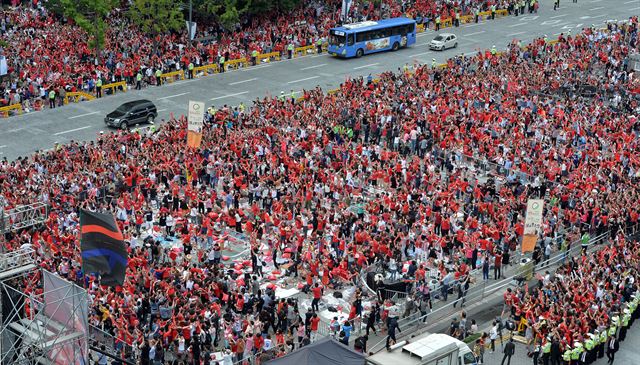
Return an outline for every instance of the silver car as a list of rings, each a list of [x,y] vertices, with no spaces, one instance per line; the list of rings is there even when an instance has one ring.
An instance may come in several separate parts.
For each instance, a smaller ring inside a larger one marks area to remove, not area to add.
[[[432,50],[439,50],[441,51],[450,48],[457,48],[458,43],[457,38],[455,34],[447,33],[441,33],[436,36],[429,44],[429,48]]]

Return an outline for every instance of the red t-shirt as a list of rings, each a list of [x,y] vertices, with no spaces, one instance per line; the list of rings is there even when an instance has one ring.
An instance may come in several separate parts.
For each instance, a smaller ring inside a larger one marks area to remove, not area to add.
[[[311,331],[317,331],[318,329],[318,323],[320,322],[320,318],[318,317],[313,317],[315,318],[311,318],[310,323],[311,321],[310,325]]]
[[[320,287],[316,287],[312,289],[314,299],[320,299],[322,296],[322,288]]]

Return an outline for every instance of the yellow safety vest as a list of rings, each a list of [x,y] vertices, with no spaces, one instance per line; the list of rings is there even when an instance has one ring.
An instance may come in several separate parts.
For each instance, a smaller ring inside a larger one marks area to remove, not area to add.
[[[141,73],[137,73],[136,79],[138,80],[136,81],[141,81],[142,79],[142,75]]]
[[[55,99],[55,95],[56,95],[54,90],[51,90],[49,93],[49,99]]]
[[[258,53],[257,50],[253,50],[252,53],[252,57],[255,57],[253,58],[257,57]]]
[[[562,357],[563,361],[569,362],[571,360],[572,354],[572,350],[569,348],[564,352]]]
[[[156,77],[160,77],[162,75],[162,71],[158,69],[155,73]]]
[[[194,65],[193,63],[189,63],[188,68],[189,70],[193,70],[194,69]]]
[[[99,77],[99,79],[97,79],[96,83],[96,87],[102,87],[102,81]]]

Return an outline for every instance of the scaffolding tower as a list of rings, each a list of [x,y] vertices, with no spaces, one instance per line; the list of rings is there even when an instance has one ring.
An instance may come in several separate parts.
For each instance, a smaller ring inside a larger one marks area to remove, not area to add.
[[[0,255],[0,365],[17,365],[88,364],[88,298],[86,290],[46,270],[40,268],[36,265],[33,249],[25,248]]]
[[[2,199],[0,199],[0,239],[3,243],[7,233],[17,231],[42,224],[45,222],[48,216],[48,204],[41,202],[39,202],[27,205],[20,205],[10,209],[5,209],[6,205]],[[0,253],[5,253],[5,245],[0,245]]]

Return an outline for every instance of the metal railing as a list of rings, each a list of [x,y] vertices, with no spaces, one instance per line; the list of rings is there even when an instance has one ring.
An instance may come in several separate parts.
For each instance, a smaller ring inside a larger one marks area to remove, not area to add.
[[[35,264],[35,260],[34,255],[35,251],[30,248],[21,248],[16,250],[10,251],[0,255],[0,272],[2,272],[31,264]]]
[[[521,271],[489,286],[484,280],[480,290],[477,285],[469,289],[463,297],[446,304],[430,313],[416,318],[414,314],[398,320],[398,324],[403,331],[396,339],[400,339],[408,333],[415,334],[417,329],[413,331],[405,329],[426,323],[428,317],[430,323],[435,323],[451,315],[458,310],[456,305],[461,303],[461,308],[465,306],[460,301],[470,303],[480,299],[480,301],[499,290],[515,284],[523,279]],[[533,273],[539,270],[543,270],[559,264],[561,265],[567,260],[583,252],[583,249],[580,238],[572,243],[569,250],[557,252],[548,259],[534,266]],[[604,242],[612,235],[611,229],[595,237],[591,238],[587,246],[587,251],[591,247]],[[628,235],[636,234],[640,229],[640,224],[636,224],[630,227],[620,227]],[[375,352],[379,351],[385,347],[379,347],[386,342],[386,335],[385,338],[377,343],[370,347],[370,351]],[[423,327],[424,330],[429,327]]]

